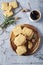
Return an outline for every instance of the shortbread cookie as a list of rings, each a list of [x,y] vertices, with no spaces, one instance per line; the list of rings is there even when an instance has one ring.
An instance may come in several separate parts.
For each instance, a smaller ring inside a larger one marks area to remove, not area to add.
[[[18,26],[14,28],[13,31],[14,35],[16,36],[21,33],[22,33],[22,30],[20,26]]]
[[[28,41],[28,49],[31,49],[33,45],[32,42]]]
[[[21,34],[17,36],[14,41],[14,44],[17,46],[25,44],[26,40],[26,37]]]
[[[13,12],[11,11],[7,11],[9,10],[5,11],[4,14],[3,12],[4,16],[9,17],[13,15]]]
[[[13,8],[17,8],[18,6],[17,2],[9,2],[9,5]]]
[[[25,54],[27,51],[26,47],[24,45],[22,46],[18,46],[16,50],[17,54],[20,55]]]
[[[2,4],[2,8],[0,9],[4,10],[8,10],[8,3],[7,2],[3,2]]]
[[[31,39],[33,35],[33,30],[29,28],[25,27],[24,26],[22,33],[23,34],[26,36],[27,36],[28,39]]]

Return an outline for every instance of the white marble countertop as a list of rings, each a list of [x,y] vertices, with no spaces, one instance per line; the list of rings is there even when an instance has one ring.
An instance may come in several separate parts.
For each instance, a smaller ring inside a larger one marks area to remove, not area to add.
[[[20,12],[15,15],[16,16],[18,16],[22,18],[16,22],[16,25],[14,23],[13,25],[12,25],[8,27],[7,28],[2,34],[2,30],[0,28],[0,65],[37,65],[35,64],[39,65],[43,65],[43,0],[16,0],[21,4],[22,8],[28,8],[29,10],[28,1],[30,3],[32,10],[35,9],[37,9],[41,11],[42,15],[41,20],[40,21],[36,23],[37,22],[31,22],[29,19],[29,15],[26,14],[28,13],[24,13],[20,11]],[[32,25],[36,27],[39,31],[41,38],[41,42],[40,49],[34,54],[30,56],[18,56],[12,49],[10,45],[10,41],[8,40],[11,38],[9,38],[11,30],[13,29],[11,28],[15,28],[14,27],[19,24],[25,24],[23,23],[27,23]],[[0,10],[0,25],[3,21],[3,17],[4,19],[3,14],[3,13],[1,9]],[[13,0],[0,0],[0,5],[1,3],[1,2],[5,1],[9,1],[7,2],[11,1],[15,1]],[[21,10],[21,7],[20,8]]]

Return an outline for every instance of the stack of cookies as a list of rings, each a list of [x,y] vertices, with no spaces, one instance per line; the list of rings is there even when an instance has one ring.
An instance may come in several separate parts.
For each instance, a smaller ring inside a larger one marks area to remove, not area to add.
[[[17,8],[18,6],[17,2],[2,2],[2,8],[1,9],[5,12],[3,13],[5,17],[6,16],[9,17],[13,15],[13,9]]]

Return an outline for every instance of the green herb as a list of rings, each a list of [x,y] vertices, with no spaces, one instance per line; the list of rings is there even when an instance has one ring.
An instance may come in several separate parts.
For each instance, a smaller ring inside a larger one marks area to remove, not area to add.
[[[35,35],[34,34],[32,38],[35,39]]]
[[[37,35],[35,34],[34,33],[32,38],[34,39],[37,38]]]
[[[15,23],[16,23],[16,21],[14,17],[6,17],[4,20],[4,21],[0,26],[2,29],[7,27],[7,26],[12,24]]]

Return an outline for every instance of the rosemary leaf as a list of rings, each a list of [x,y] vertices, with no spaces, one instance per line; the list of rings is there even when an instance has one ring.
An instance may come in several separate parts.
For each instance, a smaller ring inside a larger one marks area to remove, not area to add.
[[[5,21],[0,25],[1,28],[5,28],[9,26],[7,25],[10,25],[16,22],[15,18],[13,17],[7,17],[3,20]]]

